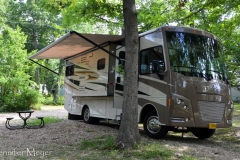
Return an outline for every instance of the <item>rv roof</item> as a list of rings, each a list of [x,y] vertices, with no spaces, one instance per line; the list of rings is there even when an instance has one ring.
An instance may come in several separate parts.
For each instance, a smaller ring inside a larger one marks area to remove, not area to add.
[[[60,38],[54,42],[50,44],[35,54],[29,57],[29,59],[65,59],[69,57],[71,57],[80,53],[96,47],[96,45],[94,44],[100,45],[104,44],[108,42],[114,42],[122,39],[125,37],[122,35],[112,35],[92,34],[81,34],[77,32],[73,31],[70,31],[70,32]],[[91,41],[93,42],[95,43],[91,43]]]

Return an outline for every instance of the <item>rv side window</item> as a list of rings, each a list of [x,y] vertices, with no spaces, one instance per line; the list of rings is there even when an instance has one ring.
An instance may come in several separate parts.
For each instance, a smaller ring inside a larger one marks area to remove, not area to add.
[[[97,69],[100,70],[104,69],[105,67],[105,58],[101,59],[99,59],[97,63]]]
[[[120,57],[119,64],[120,65],[124,66],[125,62],[125,51],[120,51],[119,54],[119,59]]]
[[[66,68],[65,75],[68,76],[74,75],[74,64],[73,64],[69,62],[68,61]]]
[[[156,46],[158,47],[149,48],[141,51],[140,54],[140,74],[147,74],[156,73],[160,73],[165,71],[165,66],[163,52],[162,46]]]

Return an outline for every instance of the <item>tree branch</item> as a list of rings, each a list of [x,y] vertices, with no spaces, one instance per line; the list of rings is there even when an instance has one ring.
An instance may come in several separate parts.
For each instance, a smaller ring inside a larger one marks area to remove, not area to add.
[[[117,22],[110,21],[104,18],[99,15],[95,14],[93,14],[95,17],[101,20],[106,22],[107,23],[120,24]]]
[[[178,21],[183,21],[187,19],[200,12],[205,9],[205,8],[211,4],[212,4],[216,1],[214,0],[209,3],[204,5],[196,11],[191,13],[192,14],[187,15],[187,16],[177,20]]]

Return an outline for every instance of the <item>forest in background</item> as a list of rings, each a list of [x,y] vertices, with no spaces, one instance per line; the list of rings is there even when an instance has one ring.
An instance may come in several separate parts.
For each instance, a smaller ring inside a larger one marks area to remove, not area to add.
[[[29,56],[35,53],[69,31],[75,30],[81,33],[122,34],[121,33],[123,26],[122,1],[116,0],[20,0],[0,0],[0,21],[1,27],[0,42],[0,111],[4,112],[8,111],[23,110],[32,107],[44,99],[43,94],[39,93],[40,84],[46,84],[46,87],[52,98],[51,102],[55,104],[62,103],[61,97],[58,94],[59,89],[63,84],[64,69],[62,66],[64,61],[54,60],[35,60],[39,63],[61,74],[59,76],[51,72],[28,60]],[[224,47],[225,56],[229,72],[229,78],[231,81],[232,85],[239,86],[240,71],[239,67],[240,59],[239,45],[240,41],[240,0],[168,0],[136,0],[138,15],[138,24],[139,32],[143,32],[163,25],[174,25],[192,27],[208,31],[220,38]],[[56,90],[52,97],[52,90]]]

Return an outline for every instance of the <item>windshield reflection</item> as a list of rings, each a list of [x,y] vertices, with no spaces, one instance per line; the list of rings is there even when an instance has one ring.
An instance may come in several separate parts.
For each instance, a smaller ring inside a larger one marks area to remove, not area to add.
[[[203,36],[187,33],[177,32],[173,32],[167,31],[166,36],[168,48],[170,63],[173,71],[180,73],[186,76],[191,76],[202,77],[208,80],[214,79],[223,80],[227,80],[227,76],[223,53],[222,45],[217,41],[211,38]]]

